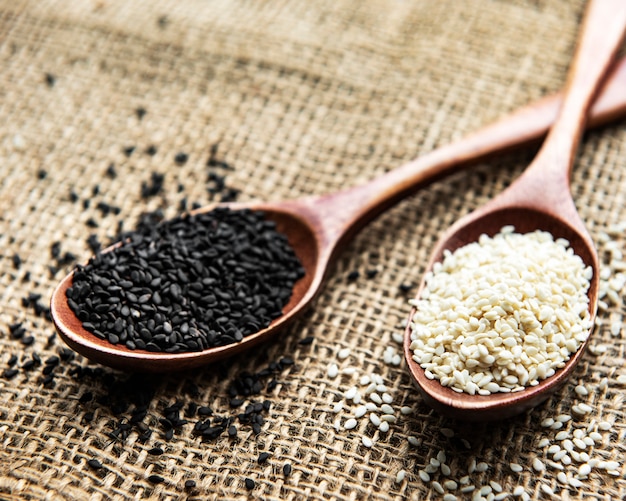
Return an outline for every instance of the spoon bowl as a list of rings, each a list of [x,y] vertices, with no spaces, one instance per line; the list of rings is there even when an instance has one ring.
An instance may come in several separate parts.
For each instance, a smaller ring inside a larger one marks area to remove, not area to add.
[[[556,117],[561,101],[560,95],[554,95],[527,106],[457,142],[444,146],[362,185],[333,194],[282,202],[244,203],[226,204],[232,209],[245,208],[264,211],[267,219],[274,221],[279,231],[285,234],[305,270],[305,276],[295,285],[291,299],[283,310],[284,314],[275,320],[266,328],[244,338],[241,342],[197,352],[171,354],[129,349],[122,345],[114,345],[88,332],[67,304],[66,291],[72,285],[73,273],[68,274],[58,285],[51,296],[51,315],[61,338],[74,350],[95,362],[126,371],[153,372],[170,372],[204,366],[237,354],[271,338],[294,322],[313,301],[319,292],[334,260],[362,227],[400,200],[435,181],[457,172],[497,153],[532,144],[542,138]],[[589,126],[599,126],[626,115],[626,96],[622,90],[626,84],[626,59],[624,59],[607,81],[590,114]],[[196,212],[211,210],[214,206],[200,209]]]
[[[571,248],[593,272],[587,293],[590,318],[595,319],[598,298],[599,264],[594,244],[577,211],[570,192],[569,179],[576,151],[593,98],[623,39],[626,28],[626,4],[622,1],[600,0],[590,2],[560,113],[536,157],[520,178],[490,202],[456,222],[441,238],[434,251],[426,268],[426,272],[433,270],[435,264],[443,260],[444,251],[453,252],[459,248],[477,241],[482,234],[493,236],[506,226],[513,226],[517,233],[527,233],[537,230],[548,231],[555,239],[562,238],[567,240]],[[410,373],[425,401],[444,415],[466,421],[484,421],[507,418],[534,407],[545,400],[563,385],[580,360],[589,341],[589,336],[553,375],[521,391],[486,395],[472,395],[445,387],[436,379],[428,379],[424,370],[414,359],[411,347],[412,324],[417,308],[412,308],[405,332],[404,351]],[[424,277],[415,299],[421,298],[426,286]]]

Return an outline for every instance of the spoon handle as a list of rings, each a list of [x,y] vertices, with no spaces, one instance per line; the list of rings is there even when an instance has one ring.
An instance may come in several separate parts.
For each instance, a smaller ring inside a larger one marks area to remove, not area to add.
[[[562,94],[555,94],[528,105],[478,130],[455,142],[447,144],[368,182],[331,194],[306,200],[306,204],[314,206],[314,210],[324,222],[319,228],[328,228],[326,239],[334,242],[338,239],[345,243],[370,221],[401,200],[439,179],[443,178],[497,154],[538,142],[547,132],[557,117],[562,101]],[[587,126],[597,127],[626,116],[626,56],[612,70],[590,111]]]
[[[565,89],[565,96],[558,116],[535,160],[527,171],[540,171],[536,175],[542,177],[542,185],[547,186],[549,180],[548,175],[553,176],[554,181],[560,181],[568,186],[573,164],[580,138],[584,129],[587,115],[591,104],[618,51],[626,33],[626,0],[591,0],[588,5],[574,59],[568,75],[568,79]]]

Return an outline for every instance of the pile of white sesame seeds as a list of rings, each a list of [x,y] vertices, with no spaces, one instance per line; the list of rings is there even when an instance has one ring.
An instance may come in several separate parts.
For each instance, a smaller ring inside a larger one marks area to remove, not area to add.
[[[411,348],[414,360],[424,369],[426,376],[458,392],[485,395],[493,393],[519,391],[553,375],[588,337],[592,324],[588,310],[588,289],[593,271],[571,250],[567,241],[553,238],[549,232],[540,231],[524,234],[515,233],[513,227],[505,227],[495,237],[481,236],[479,241],[445,254],[443,262],[437,264],[426,279],[426,286],[420,299],[410,302],[417,308],[412,320]]]

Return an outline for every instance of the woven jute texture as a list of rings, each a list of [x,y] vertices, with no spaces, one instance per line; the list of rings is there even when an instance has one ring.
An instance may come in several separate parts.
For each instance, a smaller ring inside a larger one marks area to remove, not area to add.
[[[360,232],[338,259],[317,301],[304,317],[270,343],[228,361],[197,370],[142,378],[100,366],[66,351],[47,315],[47,304],[57,282],[93,252],[88,242],[108,243],[121,230],[131,230],[145,213],[159,209],[169,218],[184,208],[226,199],[275,200],[328,193],[366,181],[455,140],[562,87],[575,45],[585,2],[556,0],[416,1],[351,0],[307,1],[98,0],[78,2],[1,0],[0,11],[0,500],[193,499],[443,499],[444,493],[471,500],[470,484],[486,498],[521,488],[532,499],[625,499],[626,491],[625,342],[622,295],[626,178],[626,121],[586,133],[573,174],[571,191],[600,251],[605,286],[611,280],[612,292],[603,298],[591,347],[568,384],[546,403],[506,422],[465,424],[441,417],[421,401],[404,363],[392,358],[402,350],[398,340],[429,253],[441,232],[461,215],[485,203],[517,177],[534,155],[532,147],[506,153],[433,184],[399,203]],[[358,405],[335,406],[354,385],[366,396],[361,376],[381,376],[396,419],[384,433],[365,414],[351,431],[343,427]],[[188,405],[211,407],[214,418],[232,416],[237,435],[208,440],[194,434],[194,423],[206,419]],[[230,383],[248,374],[260,384],[238,407],[231,406]],[[259,433],[237,418],[251,402],[268,401]],[[595,436],[594,443],[569,446],[558,433]],[[180,419],[172,431],[164,415],[178,402]],[[572,464],[553,459],[554,444],[566,450]],[[436,467],[427,481],[418,472],[442,459],[447,467]],[[592,409],[585,415],[574,412],[582,402]],[[345,373],[328,376],[332,363]],[[588,461],[593,467],[588,474],[578,468]],[[552,425],[560,414],[574,417]],[[532,467],[537,457],[546,469]]]

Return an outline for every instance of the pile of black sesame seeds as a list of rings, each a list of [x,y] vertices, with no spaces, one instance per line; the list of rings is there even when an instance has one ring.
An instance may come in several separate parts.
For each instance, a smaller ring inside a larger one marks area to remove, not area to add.
[[[76,424],[85,428],[87,434],[92,422],[98,421],[98,430],[104,430],[107,441],[96,440],[103,448],[113,444],[114,450],[127,450],[129,438],[133,449],[146,451],[153,460],[149,462],[152,470],[145,478],[151,484],[170,483],[169,475],[159,462],[158,457],[167,455],[176,444],[177,437],[194,437],[201,442],[249,440],[262,435],[272,408],[272,398],[285,385],[295,363],[291,356],[278,357],[259,370],[233,372],[233,366],[215,365],[195,383],[191,374],[182,375],[183,379],[126,374],[90,364],[67,347],[58,346],[48,304],[44,295],[36,290],[39,283],[29,268],[29,261],[15,251],[8,255],[14,271],[11,279],[30,284],[35,288],[20,299],[24,313],[0,330],[0,336],[5,336],[15,343],[15,349],[3,355],[0,377],[9,384],[20,385],[26,381],[37,381],[46,393],[53,394],[60,383],[68,398],[77,402]],[[121,215],[121,208],[106,201],[107,194],[97,183],[85,196],[70,188],[67,202],[78,205],[90,215],[84,223],[90,229],[113,225],[106,218]],[[115,242],[146,238],[165,220],[163,210],[158,208],[141,215],[131,231],[124,231],[125,219],[118,219],[116,235],[103,245],[96,234],[90,234],[85,243],[94,254]],[[218,143],[210,147],[206,183],[210,201],[228,202],[236,199],[239,191],[226,183],[224,172],[234,170],[233,166],[217,155]],[[53,241],[50,247],[50,263],[47,270],[54,281],[80,258],[64,249],[62,241]],[[137,196],[144,200],[161,196],[163,205],[170,205],[164,195],[167,176],[158,172],[151,172],[148,180],[142,183]],[[259,453],[257,464],[275,462],[285,478],[291,474],[292,465],[281,458],[281,450],[269,448]],[[75,463],[84,462],[99,478],[104,478],[112,468],[103,459],[77,454],[72,459]],[[205,375],[227,382],[226,394],[206,392]],[[150,156],[156,155],[157,148],[154,144],[143,149],[133,145],[121,149],[127,158],[142,152]],[[178,206],[181,211],[198,208],[206,203],[188,203],[184,185],[179,183],[177,191],[181,196]],[[125,166],[110,162],[101,178],[114,179]],[[196,492],[197,482],[194,478],[185,478],[182,487],[190,493]],[[188,153],[180,152],[173,156],[176,166],[182,166],[189,158]],[[35,174],[39,183],[47,183],[49,173],[43,167]],[[242,488],[253,489],[257,484],[251,477],[242,477]],[[173,402],[169,386],[177,380],[183,389],[178,391]],[[46,340],[37,340],[35,332],[48,329]],[[297,343],[303,346],[312,345],[313,337],[307,336]],[[45,80],[50,88],[54,85],[55,77],[47,74]],[[146,113],[145,109],[138,108],[135,115],[141,121]],[[11,236],[9,244],[18,243]],[[263,216],[257,212],[253,217]]]
[[[280,316],[292,293],[293,286],[305,273],[284,235],[276,231],[274,222],[265,220],[263,212],[217,208],[209,212],[192,215],[188,214],[126,234],[123,244],[111,251],[96,254],[85,266],[78,266],[74,273],[72,286],[67,291],[68,304],[89,332],[114,344],[124,344],[127,348],[170,353],[197,351],[238,342],[247,336],[268,326],[272,320]]]

